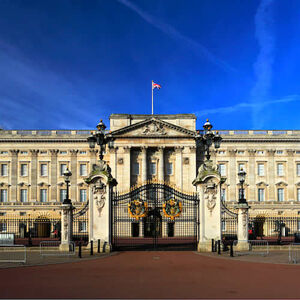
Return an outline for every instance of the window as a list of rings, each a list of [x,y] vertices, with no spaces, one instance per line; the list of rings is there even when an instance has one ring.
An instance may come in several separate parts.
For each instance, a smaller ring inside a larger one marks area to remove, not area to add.
[[[264,176],[265,175],[264,168],[264,164],[260,163],[258,165],[258,175],[260,176]]]
[[[242,171],[240,170],[246,171],[245,166],[245,164],[243,163],[239,163],[238,166],[238,171]]]
[[[21,164],[20,169],[20,175],[23,176],[28,176],[28,165],[26,164]]]
[[[8,176],[8,165],[6,164],[1,164],[1,176]]]
[[[86,202],[87,200],[87,193],[86,189],[80,189],[80,202]]]
[[[63,175],[67,168],[67,164],[60,164],[60,176],[64,176]]]
[[[132,169],[132,175],[136,175],[135,176],[139,175],[139,163],[137,162],[133,162]]]
[[[26,212],[20,212],[20,216],[25,216],[26,214]]]
[[[297,163],[297,176],[300,176],[300,163]]]
[[[86,151],[80,151],[79,154],[86,154]]]
[[[221,225],[221,229],[222,231],[226,231],[226,221],[224,220],[222,220]]]
[[[167,162],[166,165],[166,175],[172,175],[173,173],[173,163],[169,162]]]
[[[263,155],[264,153],[264,151],[260,150],[258,151],[257,152],[258,155]]]
[[[8,151],[0,151],[0,154],[3,155],[7,155],[8,153]]]
[[[66,198],[67,190],[65,189],[60,189],[60,202],[63,202]]]
[[[21,189],[20,192],[20,201],[23,203],[28,201],[28,193],[27,189]]]
[[[47,154],[47,151],[43,151],[45,150],[41,151],[40,150],[40,154]]]
[[[87,165],[85,164],[80,164],[80,176],[87,176]]]
[[[7,189],[1,189],[0,192],[0,202],[7,202]]]
[[[265,200],[265,196],[264,189],[263,188],[259,188],[258,191],[258,200],[259,202],[263,202]]]
[[[156,163],[150,163],[149,174],[152,175],[156,175]]]
[[[244,154],[244,151],[238,151],[237,153],[241,155]]]
[[[284,189],[282,188],[278,188],[277,193],[278,202],[283,202],[284,200]]]
[[[224,164],[219,164],[219,172],[221,176],[226,176],[226,165]]]
[[[27,151],[20,151],[20,154],[25,155],[29,154],[28,153]]]
[[[298,187],[297,192],[297,201],[299,201],[300,203],[300,190]]]
[[[226,189],[221,189],[221,201],[224,201],[222,202],[226,201]]]
[[[79,221],[79,232],[86,232],[87,230],[87,225],[86,221]]]
[[[279,176],[283,176],[284,174],[284,168],[282,167],[284,167],[282,163],[278,163],[277,166],[277,175]]]
[[[47,202],[47,190],[45,189],[41,189],[40,192],[40,202]]]
[[[282,150],[278,150],[277,149],[276,154],[280,154],[278,155],[283,154],[283,151]]]
[[[60,151],[59,153],[64,155],[67,154],[67,151]]]
[[[7,232],[7,223],[1,222],[0,225],[0,232]]]
[[[47,164],[43,164],[45,163],[41,164],[41,176],[47,176],[48,171],[47,168]]]
[[[224,155],[225,153],[225,151],[221,150],[219,152],[220,155]]]

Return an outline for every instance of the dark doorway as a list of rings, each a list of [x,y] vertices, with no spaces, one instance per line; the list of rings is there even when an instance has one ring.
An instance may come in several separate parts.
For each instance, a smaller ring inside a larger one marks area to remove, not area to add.
[[[162,235],[162,216],[161,216],[159,208],[155,208],[155,209],[150,210],[147,217],[144,218],[144,237],[161,237]]]

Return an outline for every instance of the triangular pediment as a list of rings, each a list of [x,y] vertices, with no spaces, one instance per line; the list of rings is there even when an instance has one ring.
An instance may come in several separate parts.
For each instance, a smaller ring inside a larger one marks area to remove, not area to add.
[[[187,129],[161,120],[154,117],[142,121],[122,128],[111,132],[112,137],[128,137],[132,138],[149,137],[157,138],[168,137],[182,137],[191,138],[195,137],[196,132]]]

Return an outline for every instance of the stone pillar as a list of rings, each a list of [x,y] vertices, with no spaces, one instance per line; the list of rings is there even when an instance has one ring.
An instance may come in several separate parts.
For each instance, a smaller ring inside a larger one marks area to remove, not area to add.
[[[225,179],[221,177],[216,167],[211,160],[207,161],[207,159],[201,167],[200,165],[196,179],[193,181],[193,185],[196,186],[197,191],[200,201],[199,213],[200,229],[200,234],[198,248],[198,252],[211,252],[211,243],[213,238],[216,241],[221,239],[221,197],[220,188],[221,184]]]
[[[70,199],[76,202],[77,202],[77,179],[78,175],[77,164],[77,156],[78,150],[70,150],[71,156],[71,170],[72,174],[71,179],[71,186],[70,190],[71,192],[69,198],[70,196]]]
[[[175,170],[176,174],[176,183],[177,187],[181,190],[183,189],[183,174],[182,169],[183,167],[182,154],[184,147],[178,146],[179,147],[175,147],[176,159],[176,166]]]
[[[12,202],[16,202],[18,198],[18,190],[17,186],[18,182],[18,156],[19,150],[10,150],[11,156],[11,170],[9,170],[10,173],[11,191],[10,201]]]
[[[256,150],[248,150],[249,158],[249,172],[247,173],[249,185],[248,190],[248,196],[249,200],[254,200],[256,199],[255,195],[256,187],[256,182],[255,182],[257,171],[255,163],[255,156]]]
[[[39,150],[30,150],[31,156],[31,182],[30,180],[31,188],[31,199],[28,201],[32,200],[30,201],[36,202],[37,200],[37,178],[39,170],[37,162],[37,157]],[[47,200],[48,202],[48,199]]]
[[[143,184],[147,181],[147,147],[143,147],[141,148],[142,158],[142,170],[141,174],[142,174],[141,180]]]
[[[51,179],[51,201],[55,202],[59,202],[59,200],[57,198],[57,177],[57,167],[58,169],[57,162],[57,155],[59,150],[53,149],[51,151],[50,149],[51,159],[50,173]]]
[[[141,220],[143,219],[139,220],[139,237],[143,237],[144,236],[143,229],[143,220]]]
[[[236,164],[236,150],[232,150],[229,150],[229,158],[230,156],[228,172],[229,178],[229,182],[227,181],[228,184],[230,184],[229,189],[229,195],[228,200],[232,200],[237,201],[238,197],[237,196],[236,190],[237,182],[236,183],[237,176],[237,172],[238,172]]]
[[[124,155],[123,172],[123,176],[122,178],[123,182],[122,187],[126,189],[130,189],[131,181],[131,147],[127,146],[125,147],[124,148]]]
[[[90,159],[91,169],[93,168],[93,164],[94,166],[97,162],[97,156],[98,150],[96,149],[90,149],[89,151],[90,155]]]
[[[191,184],[194,178],[196,178],[197,173],[196,160],[196,146],[191,146],[189,147],[190,153],[190,170],[189,174],[190,178],[188,180],[188,190],[191,186]]]
[[[163,182],[164,180],[164,147],[160,147],[158,148],[159,160],[158,177],[158,181]]]
[[[73,210],[74,208],[71,203],[69,204],[62,204],[61,225],[61,238],[60,251],[74,251],[73,246],[71,243],[72,242],[73,226]]]
[[[110,159],[110,163],[111,171],[113,177],[116,178],[117,174],[117,153],[118,147],[111,147],[113,148],[109,148]]]
[[[287,179],[288,186],[287,189],[287,200],[290,201],[297,201],[297,198],[294,197],[296,196],[295,194],[294,177],[295,179],[294,162],[293,158],[295,150],[287,150],[288,158],[287,167],[284,174]]]
[[[267,173],[269,193],[265,193],[265,200],[270,200],[275,201],[275,168],[274,155],[276,151],[277,150],[267,150],[269,158],[268,163],[269,168],[268,169],[268,175]]]
[[[239,203],[236,207],[238,210],[238,229],[237,236],[238,242],[236,246],[236,249],[240,251],[247,251],[249,250],[248,233],[248,228],[249,218],[248,213],[249,207],[247,203]]]
[[[112,188],[117,184],[116,180],[112,177],[110,168],[104,161],[100,161],[97,165],[94,165],[92,170],[89,176],[85,181],[89,186],[90,190],[89,213],[89,240],[94,241],[94,245],[96,245],[99,238],[102,246],[106,242],[106,247],[105,251],[110,253],[112,242],[111,238],[112,236],[112,232],[111,200]],[[103,247],[101,247],[102,252]]]

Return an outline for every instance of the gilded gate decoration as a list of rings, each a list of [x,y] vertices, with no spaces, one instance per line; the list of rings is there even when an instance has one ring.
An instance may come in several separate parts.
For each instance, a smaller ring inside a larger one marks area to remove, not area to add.
[[[112,194],[111,211],[112,209],[112,245],[114,250],[131,249],[168,248],[172,247],[176,249],[196,249],[197,245],[199,228],[198,224],[198,211],[199,201],[196,193],[185,193],[164,183],[148,182],[146,184],[132,189],[127,193],[120,193],[116,192]]]

